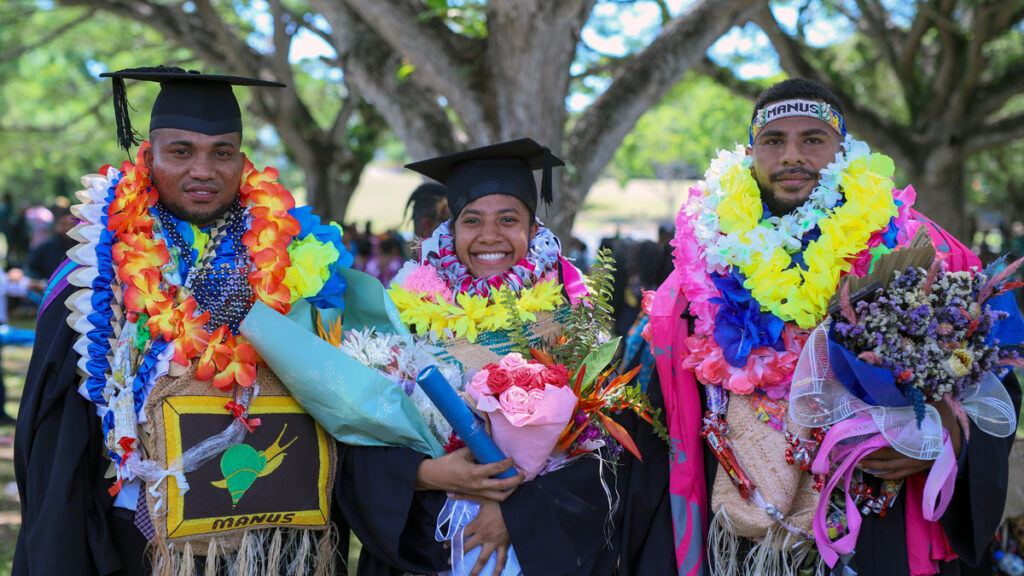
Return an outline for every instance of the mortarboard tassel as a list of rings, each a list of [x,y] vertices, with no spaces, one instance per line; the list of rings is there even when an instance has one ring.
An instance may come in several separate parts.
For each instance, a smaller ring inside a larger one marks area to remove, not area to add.
[[[549,147],[543,147],[544,158],[541,191],[541,199],[546,205],[550,205],[553,201],[552,184],[552,155]]]
[[[116,125],[119,145],[129,153],[132,147],[140,144],[139,134],[132,128],[129,111],[130,107],[127,100],[125,86],[123,78],[114,76],[113,79],[113,99]]]

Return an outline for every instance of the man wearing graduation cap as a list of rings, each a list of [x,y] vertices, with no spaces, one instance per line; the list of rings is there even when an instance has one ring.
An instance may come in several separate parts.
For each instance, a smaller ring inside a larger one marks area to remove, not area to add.
[[[51,280],[38,320],[37,341],[26,380],[16,433],[15,464],[23,517],[12,572],[18,575],[83,574],[148,574],[147,542],[161,554],[155,570],[164,574],[203,555],[256,569],[295,564],[333,570],[328,523],[334,445],[300,409],[251,417],[248,409],[269,398],[281,405],[294,405],[272,373],[257,366],[259,358],[237,328],[255,300],[284,313],[302,300],[321,308],[341,307],[345,283],[338,271],[352,262],[341,242],[341,227],[324,225],[306,209],[296,208],[291,194],[276,182],[276,169],[256,170],[241,151],[242,119],[231,85],[281,87],[279,83],[158,67],[102,74],[113,78],[119,142],[126,150],[136,143],[124,94],[124,79],[160,82],[161,90],[152,110],[149,142],[142,143],[135,161],[84,178],[72,236],[79,242]],[[201,408],[188,411],[174,392],[188,391]],[[148,402],[161,394],[163,410],[147,411]],[[304,494],[313,494],[312,514],[321,520],[310,521]],[[265,507],[291,498],[282,514]],[[245,469],[253,473],[239,484]]]
[[[337,498],[345,516],[363,545],[358,574],[379,576],[446,571],[464,574],[519,574],[556,574],[607,575],[615,573],[618,560],[618,529],[622,521],[623,507],[611,507],[621,489],[612,461],[601,448],[601,458],[583,457],[524,482],[524,471],[505,479],[491,478],[513,466],[512,459],[485,465],[475,463],[467,449],[450,444],[446,455],[435,459],[405,448],[340,446]],[[565,302],[578,302],[587,295],[579,272],[561,256],[559,240],[537,220],[538,196],[533,170],[543,169],[539,197],[547,204],[551,199],[551,167],[564,164],[547,149],[527,137],[414,163],[406,166],[446,185],[451,219],[441,224],[423,244],[420,260],[408,262],[396,278],[392,295],[401,314],[426,312],[414,309],[419,298],[432,294],[457,307],[465,295],[491,302],[499,290],[506,288],[522,297],[540,285],[559,284]],[[497,331],[478,335],[474,349],[456,328],[453,338],[439,343],[467,374],[500,357],[508,350]],[[480,512],[458,535],[459,509],[446,502],[447,493],[480,503]],[[539,317],[525,326],[528,335],[542,333],[555,323]],[[451,553],[435,541],[435,525],[441,538],[451,540]],[[438,520],[442,509],[455,516],[451,523]],[[398,297],[396,289],[411,297]],[[430,277],[430,288],[421,282]]]

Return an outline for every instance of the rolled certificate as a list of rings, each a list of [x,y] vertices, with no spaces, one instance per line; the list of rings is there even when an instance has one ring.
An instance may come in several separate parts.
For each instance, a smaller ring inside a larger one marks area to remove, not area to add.
[[[506,457],[487,433],[482,419],[467,406],[443,376],[435,367],[431,366],[421,371],[417,378],[418,384],[449,423],[480,463],[487,464],[501,461]],[[516,475],[514,466],[500,473],[495,478],[508,478]]]

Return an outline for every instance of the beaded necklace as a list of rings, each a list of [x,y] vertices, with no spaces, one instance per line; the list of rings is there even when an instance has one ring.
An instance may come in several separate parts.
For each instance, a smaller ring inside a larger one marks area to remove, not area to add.
[[[217,221],[211,228],[210,238],[199,262],[195,262],[197,254],[192,242],[185,239],[181,232],[181,221],[174,217],[160,202],[155,206],[162,230],[172,245],[172,259],[175,251],[180,254],[181,269],[185,271],[182,284],[196,300],[199,310],[211,312],[210,319],[205,328],[212,333],[220,325],[227,325],[233,335],[238,335],[238,328],[248,311],[254,296],[246,276],[249,262],[249,251],[241,241],[245,230],[245,212],[237,197],[226,215]]]
[[[249,309],[214,292],[219,280],[224,280],[236,296],[243,293],[238,280],[228,280],[230,268],[246,274],[246,282],[255,297],[284,314],[289,309],[292,299],[291,291],[284,282],[284,270],[291,264],[287,248],[301,228],[299,222],[287,212],[294,204],[288,191],[275,181],[276,171],[271,168],[259,173],[247,160],[237,200],[238,207],[229,211],[226,222],[217,227],[217,239],[205,254],[213,258],[218,246],[247,247],[251,258],[243,251],[236,251],[236,262],[225,262],[227,267],[212,272],[205,266],[200,267],[188,287],[179,284],[188,273],[164,275],[172,256],[166,241],[153,230],[161,231],[191,261],[192,246],[186,246],[177,226],[158,207],[156,220],[150,215],[148,207],[156,205],[159,199],[144,161],[145,143],[141,148],[135,165],[127,164],[109,207],[108,230],[115,233],[112,254],[118,278],[125,284],[124,304],[129,314],[137,318],[146,313],[149,330],[175,346],[174,361],[184,365],[201,353],[196,377],[203,380],[212,378],[214,386],[226,390],[237,384],[246,387],[254,382],[258,357],[243,336],[233,334],[228,322],[236,324]],[[211,305],[208,311],[197,311],[200,303],[191,292],[198,292]],[[212,312],[217,312],[223,323],[211,323]],[[232,237],[231,243],[219,241],[225,231]],[[251,215],[251,223],[247,226],[247,210]],[[211,334],[207,326],[216,327]],[[161,227],[161,218],[168,221]]]

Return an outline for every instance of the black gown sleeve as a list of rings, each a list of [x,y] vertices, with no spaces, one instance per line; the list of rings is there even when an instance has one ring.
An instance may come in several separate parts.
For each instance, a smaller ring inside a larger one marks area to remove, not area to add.
[[[623,454],[623,470],[619,473],[623,480],[622,493],[623,521],[620,536],[620,556],[619,573],[623,575],[640,574],[672,574],[677,571],[676,564],[669,492],[669,445],[656,436],[652,426],[631,412],[624,412],[619,417],[619,421],[631,434],[643,458],[642,462],[627,454]],[[653,408],[664,410],[664,402],[657,371],[651,374],[647,392]]]
[[[448,569],[448,551],[434,537],[437,517],[447,497],[442,491],[414,491],[415,475],[418,465],[426,456],[406,448],[360,447],[339,444],[339,471],[336,482],[336,496],[340,509],[363,547],[357,572],[358,576],[390,576],[407,573],[430,574]],[[602,473],[610,491],[615,491],[617,480],[613,467],[588,457],[522,485],[500,507],[524,574],[611,575],[615,570],[617,551],[614,528],[621,520],[621,501],[617,513],[610,518],[608,497],[602,484]]]
[[[379,447],[361,447],[338,443],[338,467],[335,494],[340,510],[362,545],[357,574],[361,576],[389,576],[407,573],[430,574],[448,569],[448,555],[442,544],[434,540],[436,520],[446,498],[442,491],[414,491],[416,470],[426,455],[407,448]]]
[[[610,498],[618,498],[619,482],[615,465],[601,462],[596,457],[584,456],[564,468],[538,477],[520,486],[501,506],[502,514],[524,574],[605,576],[614,573],[618,554],[617,529],[621,522],[622,502],[610,517]]]
[[[972,420],[970,424],[971,434],[961,450],[966,450],[966,462],[958,472],[954,494],[949,506],[941,519],[941,523],[954,551],[962,561],[971,566],[977,565],[983,558],[1001,520],[1007,492],[1009,471],[1009,456],[1015,436],[999,438],[983,433]],[[1021,385],[1012,370],[1003,382],[1010,396],[1016,415],[1021,413]]]
[[[76,334],[66,323],[68,311],[62,302],[75,289],[70,287],[44,311],[37,324],[37,334],[16,424],[14,464],[21,505],[22,525],[18,536],[12,573],[16,576],[67,574],[97,575],[143,573],[142,549],[145,541],[136,529],[133,536],[131,520],[115,517],[108,488],[112,482],[102,479],[108,463],[104,456],[100,423],[93,405],[76,392],[80,379],[76,372],[77,355],[72,348]]]

